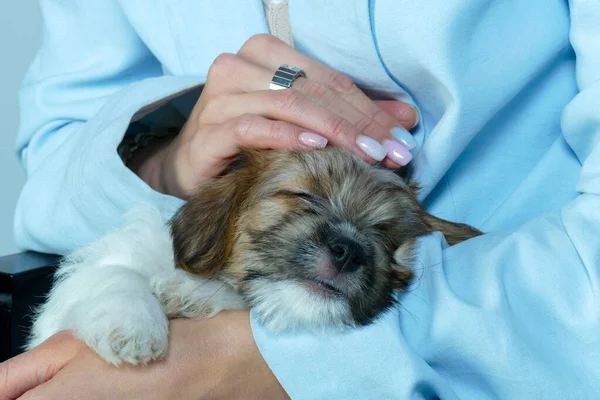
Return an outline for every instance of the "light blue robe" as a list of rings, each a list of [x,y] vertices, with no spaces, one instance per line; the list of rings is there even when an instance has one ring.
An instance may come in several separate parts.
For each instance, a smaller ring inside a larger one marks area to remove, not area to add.
[[[293,399],[596,399],[600,398],[600,2],[596,0],[419,0],[290,0],[290,20],[297,49],[345,73],[362,86],[417,105],[422,122],[414,133],[419,144],[413,162],[423,188],[422,199],[430,212],[447,219],[471,224],[489,233],[448,249],[439,233],[421,239],[417,266],[418,278],[398,308],[373,325],[347,334],[322,337],[294,334],[271,336],[253,321],[253,333],[264,358]],[[22,122],[16,148],[29,177],[18,204],[15,223],[16,238],[20,248],[63,253],[92,240],[120,224],[122,214],[139,203],[152,204],[169,217],[182,201],[153,191],[124,166],[116,151],[132,118],[139,119],[146,106],[203,83],[212,60],[222,52],[235,52],[250,35],[267,31],[260,0],[84,0],[42,0],[45,40],[26,78],[21,94]],[[184,112],[194,104],[184,97],[174,102]]]

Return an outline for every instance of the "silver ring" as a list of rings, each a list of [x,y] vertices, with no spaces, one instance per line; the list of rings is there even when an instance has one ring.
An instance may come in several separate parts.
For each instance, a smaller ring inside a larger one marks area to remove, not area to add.
[[[299,68],[293,67],[286,64],[283,64],[278,68],[273,77],[270,84],[269,88],[272,90],[279,90],[291,88],[296,79],[300,77],[306,78],[305,72]]]

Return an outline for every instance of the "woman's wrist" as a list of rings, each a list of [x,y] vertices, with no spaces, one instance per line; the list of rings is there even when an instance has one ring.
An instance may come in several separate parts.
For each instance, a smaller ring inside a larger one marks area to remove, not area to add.
[[[191,359],[190,363],[203,367],[194,373],[204,376],[203,380],[189,385],[189,394],[206,392],[208,387],[214,398],[233,399],[290,399],[262,357],[253,337],[250,325],[250,319],[248,310],[233,310],[221,312],[207,321],[173,320],[171,323],[172,337],[201,337],[186,349],[190,357],[198,356],[198,360]],[[206,361],[209,361],[212,365],[207,372]],[[175,341],[171,341],[174,347],[182,344]],[[211,352],[207,354],[206,348],[212,348]]]

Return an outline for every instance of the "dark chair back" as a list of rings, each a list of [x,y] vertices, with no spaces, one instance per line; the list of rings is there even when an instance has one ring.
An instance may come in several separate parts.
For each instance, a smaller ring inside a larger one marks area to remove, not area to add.
[[[17,355],[21,353],[31,326],[31,320],[32,310],[43,301],[51,286],[54,272],[58,264],[59,257],[52,255],[43,254],[32,252],[26,252],[0,257],[0,362]]]

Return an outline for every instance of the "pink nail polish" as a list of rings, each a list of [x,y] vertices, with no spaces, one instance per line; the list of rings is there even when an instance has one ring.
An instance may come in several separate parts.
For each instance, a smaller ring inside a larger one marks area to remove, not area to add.
[[[299,140],[304,144],[310,147],[317,148],[325,148],[328,142],[327,138],[317,134],[310,132],[304,132],[299,135]]]
[[[412,160],[412,155],[408,149],[400,143],[392,140],[388,140],[384,143],[387,150],[387,155],[389,159],[402,166],[406,165]]]

